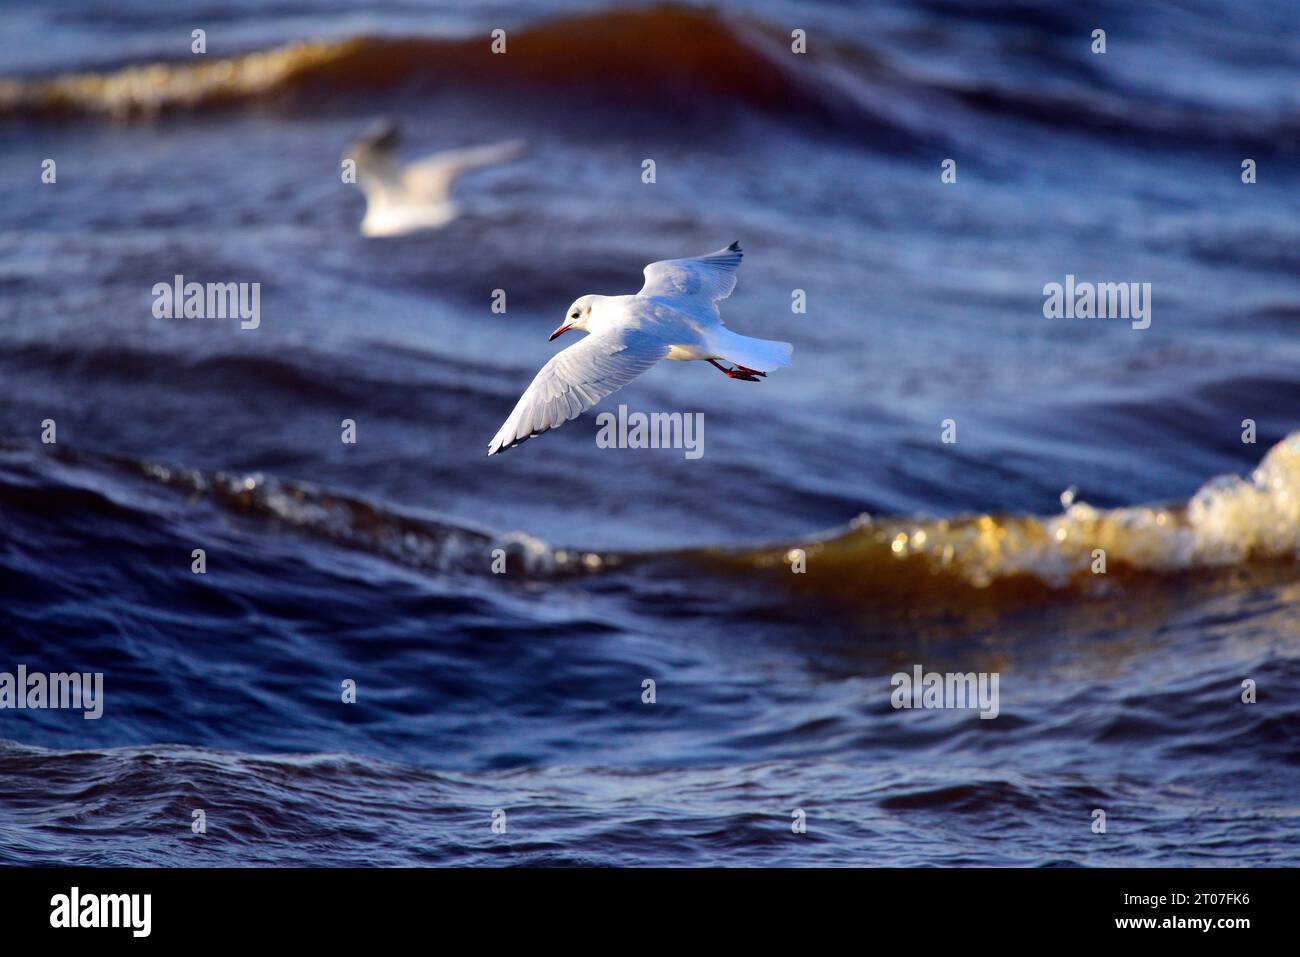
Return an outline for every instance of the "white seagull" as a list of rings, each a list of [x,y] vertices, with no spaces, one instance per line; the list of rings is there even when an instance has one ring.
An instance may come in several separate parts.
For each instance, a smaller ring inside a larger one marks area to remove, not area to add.
[[[719,301],[730,296],[737,283],[736,273],[743,256],[738,241],[729,246],[702,257],[655,262],[644,268],[645,284],[635,296],[584,295],[571,304],[564,322],[550,336],[551,341],[570,329],[585,331],[588,336],[552,357],[536,376],[488,447],[490,456],[573,419],[662,360],[705,360],[731,378],[756,382],[770,370],[789,364],[792,344],[743,336],[725,329],[719,311]],[[719,359],[732,363],[733,369],[720,365]]]
[[[344,158],[354,160],[358,184],[365,195],[367,206],[360,230],[367,237],[393,236],[442,227],[456,218],[460,210],[451,198],[451,188],[455,179],[463,172],[513,159],[524,152],[524,143],[518,140],[440,152],[403,166],[398,163],[394,154],[400,138],[400,128],[394,123],[382,120],[347,148]]]

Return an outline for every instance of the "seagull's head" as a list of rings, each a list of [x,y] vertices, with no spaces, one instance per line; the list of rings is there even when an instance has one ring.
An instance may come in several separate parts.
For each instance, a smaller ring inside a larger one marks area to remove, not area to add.
[[[550,334],[548,342],[552,340],[572,329],[591,332],[590,322],[596,302],[604,297],[593,295],[586,295],[576,300],[567,310],[565,321]]]

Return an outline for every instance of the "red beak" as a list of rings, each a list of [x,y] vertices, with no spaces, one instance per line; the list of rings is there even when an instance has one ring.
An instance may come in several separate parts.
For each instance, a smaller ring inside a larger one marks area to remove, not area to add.
[[[554,330],[550,335],[547,341],[552,341],[570,329],[572,325],[564,324]]]

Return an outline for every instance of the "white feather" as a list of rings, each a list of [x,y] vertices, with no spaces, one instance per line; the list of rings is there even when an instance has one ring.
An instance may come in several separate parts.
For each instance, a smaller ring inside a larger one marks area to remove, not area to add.
[[[749,370],[762,372],[788,365],[792,352],[791,344],[742,336],[724,328],[718,306],[736,288],[736,273],[743,256],[738,244],[701,257],[655,262],[644,268],[645,284],[636,296],[582,296],[569,310],[565,326],[588,332],[589,337],[554,356],[538,373],[488,447],[489,456],[580,415],[605,396],[627,384],[662,359],[683,361],[724,359]]]

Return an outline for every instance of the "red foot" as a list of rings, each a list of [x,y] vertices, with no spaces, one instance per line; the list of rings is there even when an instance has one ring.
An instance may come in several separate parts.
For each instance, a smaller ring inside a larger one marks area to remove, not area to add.
[[[728,368],[720,364],[715,360],[709,358],[708,362],[721,371],[730,378],[737,379],[744,381],[749,381],[758,382],[760,377],[765,378],[767,374],[764,372],[747,368],[737,364],[734,368]]]

